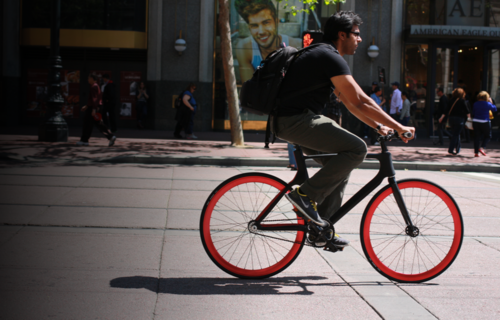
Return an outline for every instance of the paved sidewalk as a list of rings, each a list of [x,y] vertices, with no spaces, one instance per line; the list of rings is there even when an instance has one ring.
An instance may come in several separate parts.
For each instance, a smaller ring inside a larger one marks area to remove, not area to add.
[[[212,165],[227,166],[265,166],[286,167],[288,163],[288,155],[285,143],[281,141],[271,144],[269,149],[265,149],[263,142],[247,142],[245,148],[238,148],[230,147],[229,140],[213,141],[134,138],[118,138],[114,147],[109,147],[106,138],[91,138],[89,147],[76,146],[77,137],[71,136],[67,143],[47,143],[37,141],[37,137],[32,135],[0,135],[0,159],[5,163],[29,163],[62,162],[68,163],[91,162],[161,164]],[[465,144],[459,156],[449,156],[446,147],[432,147],[432,140],[419,139],[406,144],[399,142],[389,142],[389,149],[393,156],[396,169],[420,170],[490,172],[500,172],[500,142],[491,142],[487,157],[473,158],[472,143]],[[228,139],[227,133],[207,132],[198,135],[216,139]],[[366,160],[360,168],[378,168],[378,162],[371,160]],[[262,134],[246,134],[247,140],[258,141],[264,138]],[[380,151],[379,147],[369,145],[369,152],[376,153]],[[311,167],[316,165],[315,161],[310,161]]]
[[[338,233],[351,240],[351,246],[342,252],[331,253],[306,247],[290,267],[278,275],[262,280],[241,280],[222,272],[207,256],[200,241],[199,220],[204,203],[214,188],[226,179],[240,173],[263,171],[289,181],[294,173],[283,168],[177,166],[94,163],[90,161],[86,163],[44,163],[0,168],[0,312],[2,320],[49,319],[253,319],[389,319],[497,319],[500,312],[499,304],[500,222],[498,195],[500,191],[500,174],[397,171],[398,179],[416,177],[433,181],[441,185],[454,197],[461,209],[465,227],[465,237],[460,254],[450,268],[437,278],[423,284],[397,284],[380,276],[365,259],[358,234],[362,213],[370,197],[358,205],[336,225]],[[376,174],[375,170],[354,170],[346,191],[346,200]]]

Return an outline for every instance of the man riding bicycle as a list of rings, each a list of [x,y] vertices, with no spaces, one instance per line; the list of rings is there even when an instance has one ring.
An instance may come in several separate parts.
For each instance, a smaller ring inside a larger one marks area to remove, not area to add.
[[[310,155],[325,153],[338,153],[334,156],[314,159],[323,166],[317,173],[285,196],[298,209],[303,216],[318,225],[324,227],[328,225],[325,220],[332,216],[341,206],[344,193],[351,171],[362,163],[367,153],[367,146],[363,140],[341,127],[334,121],[321,115],[321,110],[329,98],[332,85],[335,94],[355,116],[382,135],[388,135],[393,129],[399,133],[403,141],[406,142],[414,137],[415,128],[401,125],[384,112],[372,99],[367,96],[353,78],[346,62],[341,56],[354,54],[361,40],[359,28],[363,21],[355,12],[341,11],[327,19],[323,40],[326,45],[316,46],[298,56],[288,70],[280,91],[280,97],[285,97],[304,88],[319,85],[320,88],[297,97],[279,107],[273,119],[273,131],[279,138],[301,146],[305,154]],[[340,248],[347,246],[350,242],[335,235],[332,243]],[[401,135],[406,132],[411,132],[412,138],[408,139]],[[322,82],[326,85],[321,87]]]

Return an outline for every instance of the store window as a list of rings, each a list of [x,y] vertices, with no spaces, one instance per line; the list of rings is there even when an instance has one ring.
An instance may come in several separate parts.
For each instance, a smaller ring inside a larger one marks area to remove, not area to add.
[[[146,24],[146,0],[115,0],[95,1],[65,0],[61,2],[61,29],[68,29],[114,30],[145,32]],[[22,20],[23,28],[50,28],[51,5],[52,1],[38,0],[23,0],[22,5]]]
[[[492,27],[500,27],[500,0],[489,0],[486,5],[488,10],[489,22],[489,26]]]
[[[500,48],[499,48],[489,50],[488,57],[489,68],[488,73],[488,91],[493,99],[496,101],[497,105],[499,105],[500,99]]]
[[[427,83],[428,49],[428,44],[409,44],[405,46],[404,71],[405,89],[409,94],[410,101],[416,103],[416,110],[412,117],[412,121],[416,127],[421,127],[425,125],[426,99],[428,92]]]
[[[452,48],[436,48],[436,88],[443,88],[443,94],[448,95],[452,93],[454,85],[454,66],[455,50]],[[438,97],[436,94],[436,100]]]
[[[289,7],[295,6],[299,11],[304,5],[300,0],[289,0],[285,2],[273,0],[231,0],[230,18],[231,38],[233,52],[234,68],[238,91],[243,83],[251,78],[255,70],[266,57],[270,53],[284,45],[298,48],[302,47],[301,33],[309,29],[321,29],[322,17],[321,11],[325,10],[326,14],[332,15],[337,7],[333,4],[329,6],[317,6],[317,12],[306,13],[300,12],[294,15]],[[216,45],[214,91],[214,129],[229,129],[228,113],[224,80],[224,74],[221,55],[219,27],[217,23],[216,38]],[[244,130],[265,130],[268,117],[250,113],[240,108],[240,114]]]

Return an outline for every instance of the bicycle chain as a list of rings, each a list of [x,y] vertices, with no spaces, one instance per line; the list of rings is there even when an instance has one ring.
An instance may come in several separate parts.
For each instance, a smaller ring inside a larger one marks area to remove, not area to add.
[[[250,233],[259,235],[261,236],[270,238],[283,241],[292,243],[296,244],[300,244],[302,243],[298,242],[281,238],[273,237],[274,236],[264,235],[265,234],[251,232],[249,231]],[[292,221],[294,220],[284,219],[280,219],[276,220],[266,220],[266,222],[270,222],[287,221]],[[317,247],[315,246],[304,241],[304,246],[306,246]]]

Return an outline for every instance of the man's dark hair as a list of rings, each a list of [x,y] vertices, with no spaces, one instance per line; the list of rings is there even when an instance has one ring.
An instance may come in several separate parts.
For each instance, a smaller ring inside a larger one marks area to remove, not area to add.
[[[186,91],[190,91],[192,89],[190,88],[195,88],[196,90],[196,84],[192,83],[190,83],[187,88]]]
[[[105,73],[106,74],[103,74],[102,78],[105,79],[110,79],[110,78],[109,74]]]
[[[91,73],[90,75],[89,73],[89,77],[93,79],[95,81],[97,81],[98,77],[95,73]]]
[[[249,16],[256,14],[262,10],[269,9],[274,20],[277,20],[277,14],[276,9],[273,3],[269,0],[252,0],[251,2],[247,0],[236,0],[234,4],[237,11],[242,18],[249,24]]]
[[[376,86],[373,91],[375,93],[379,92],[381,89],[379,86]]]
[[[360,16],[355,13],[351,11],[340,11],[329,17],[325,25],[324,30],[323,40],[329,42],[338,40],[338,33],[342,31],[347,33],[347,37],[350,37],[349,33],[354,26],[360,26],[363,22]]]
[[[444,91],[443,87],[440,87],[436,89],[438,90],[436,91],[444,93]]]
[[[404,95],[406,97],[408,97],[408,92],[406,91],[402,91],[401,93],[402,97]]]

